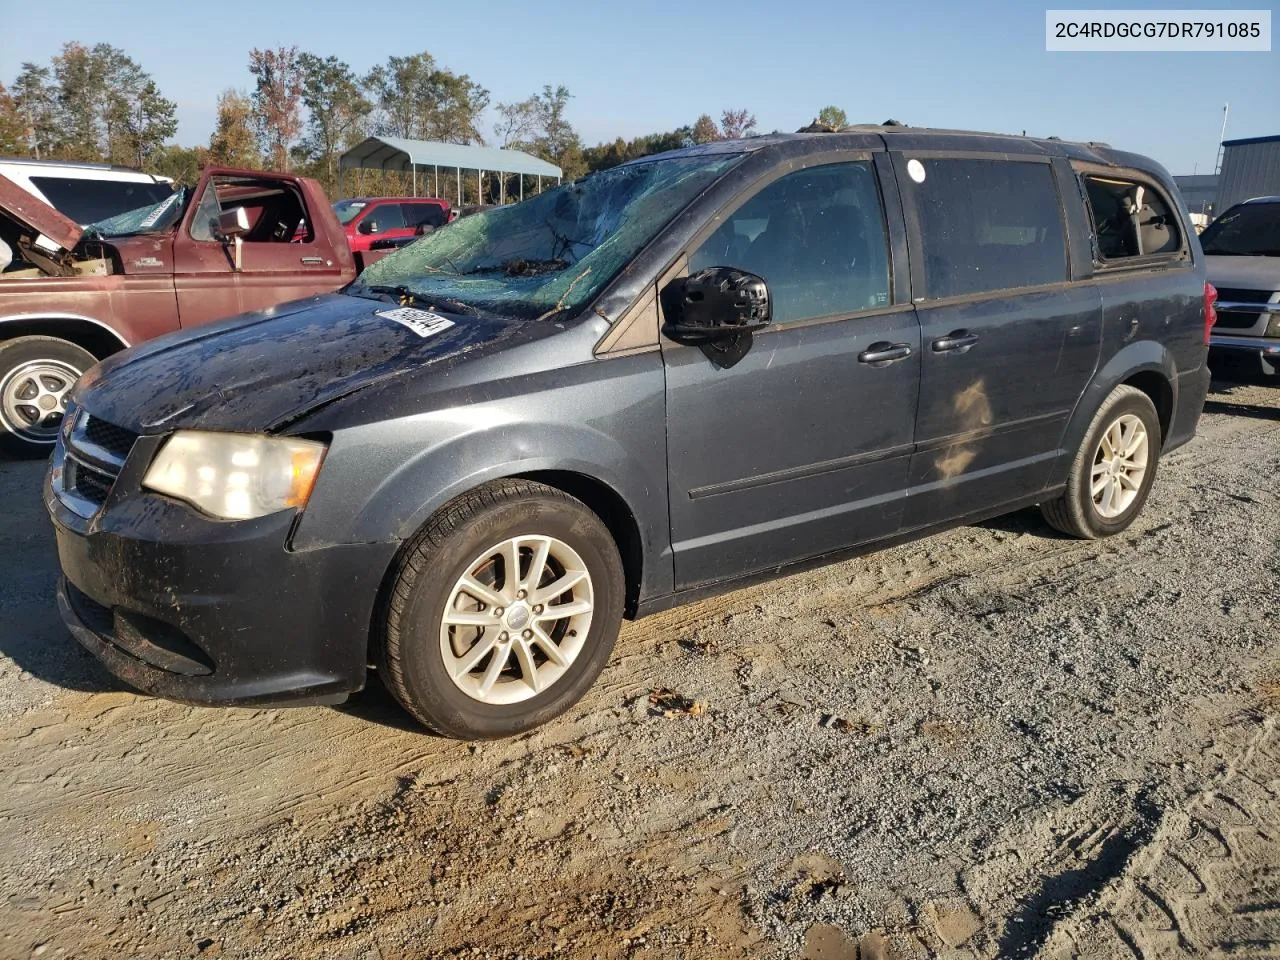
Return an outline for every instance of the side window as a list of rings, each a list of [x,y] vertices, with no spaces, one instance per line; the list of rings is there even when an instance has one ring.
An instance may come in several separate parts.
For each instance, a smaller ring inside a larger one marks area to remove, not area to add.
[[[1064,221],[1051,168],[1045,163],[986,160],[920,158],[908,162],[908,176],[900,186],[913,199],[919,222],[927,298],[938,299],[1065,281],[1068,277]]]
[[[194,240],[208,242],[216,240],[219,216],[221,208],[218,200],[216,182],[210,180],[200,198],[192,218],[190,228],[190,235]]]
[[[443,209],[439,204],[431,203],[403,203],[401,207],[405,226],[409,228],[416,228],[421,225],[436,227],[443,225],[447,219]]]
[[[385,233],[390,230],[401,229],[406,225],[401,210],[401,205],[396,203],[385,203],[375,206],[361,221],[357,230],[363,234]]]
[[[1110,261],[1164,254],[1176,254],[1182,251],[1182,237],[1177,217],[1167,200],[1153,187],[1132,181],[1095,176],[1085,176],[1084,181],[1094,228],[1098,254],[1104,260]]]
[[[689,258],[690,272],[713,266],[734,266],[765,278],[772,298],[775,323],[874,309],[889,304],[889,262],[884,217],[876,178],[869,162],[851,162],[810,168],[790,173],[761,190],[728,216],[723,224]]]

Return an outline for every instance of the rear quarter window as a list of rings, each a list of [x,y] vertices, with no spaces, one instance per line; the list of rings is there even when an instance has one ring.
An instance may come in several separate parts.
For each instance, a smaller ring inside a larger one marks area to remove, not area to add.
[[[1130,179],[1085,175],[1083,179],[1094,233],[1094,240],[1098,258],[1103,262],[1121,263],[1147,257],[1180,256],[1184,250],[1183,235],[1176,210],[1159,189],[1150,184]]]
[[[908,161],[907,177],[899,177],[917,215],[927,299],[942,299],[1061,282],[1068,278],[1065,230],[1058,192],[1050,166],[1046,163],[975,159],[921,158]]]

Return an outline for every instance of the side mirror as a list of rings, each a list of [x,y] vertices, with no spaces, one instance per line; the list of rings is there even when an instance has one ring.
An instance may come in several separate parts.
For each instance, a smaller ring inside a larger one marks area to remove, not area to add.
[[[362,234],[377,234],[379,230],[376,220],[370,219],[366,219],[359,224],[358,232]]]
[[[247,233],[250,227],[247,211],[242,207],[236,207],[232,209],[221,211],[218,216],[217,227],[220,238],[233,247],[233,267],[236,272],[240,272],[242,268],[242,235]]]
[[[250,226],[247,212],[244,207],[236,207],[232,209],[220,212],[218,218],[218,230],[221,236],[228,239],[236,238],[248,232]]]
[[[772,320],[770,295],[766,281],[757,275],[736,268],[718,266],[703,269],[687,277],[674,280],[662,292],[662,303],[665,319],[662,333],[677,343],[699,346],[711,362],[720,368],[729,368],[744,357],[753,343],[753,332],[767,326]]]

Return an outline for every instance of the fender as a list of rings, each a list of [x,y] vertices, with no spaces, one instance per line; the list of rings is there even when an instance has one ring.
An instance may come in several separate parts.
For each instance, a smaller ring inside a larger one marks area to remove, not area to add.
[[[1107,396],[1119,385],[1140,373],[1156,373],[1169,385],[1172,396],[1171,410],[1177,410],[1178,392],[1178,380],[1176,366],[1168,350],[1157,341],[1143,340],[1126,345],[1097,371],[1077,402],[1062,436],[1059,455],[1051,477],[1060,478],[1065,476],[1094,416]]]
[[[480,404],[417,417],[413,454],[388,473],[378,473],[372,464],[366,473],[373,485],[356,494],[324,487],[324,470],[294,538],[294,549],[304,550],[334,543],[364,543],[408,540],[444,503],[484,482],[547,470],[575,474],[607,488],[624,504],[640,537],[640,598],[669,593],[673,587],[673,563],[670,546],[666,477],[665,425],[659,393],[656,408],[645,402],[640,405],[652,427],[643,451],[628,450],[603,431],[591,425],[532,420],[515,421],[497,404]],[[329,455],[348,461],[368,457],[379,441],[370,441],[365,427],[359,448],[344,444],[343,431],[335,432]],[[335,473],[351,476],[349,463]],[[323,543],[311,531],[325,531]]]
[[[34,325],[46,322],[59,322],[86,323],[102,331],[118,344],[120,349],[127,349],[132,344],[108,323],[86,315],[58,311],[11,314],[0,316],[0,325],[16,323],[27,325]],[[0,326],[0,338],[7,338],[6,327]]]

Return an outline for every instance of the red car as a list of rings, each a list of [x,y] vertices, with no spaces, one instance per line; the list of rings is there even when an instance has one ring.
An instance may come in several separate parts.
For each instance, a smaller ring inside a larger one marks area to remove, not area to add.
[[[443,225],[452,219],[450,206],[446,200],[435,198],[376,197],[344,199],[333,202],[333,209],[343,227],[352,252],[368,251],[377,240],[411,238]]]

